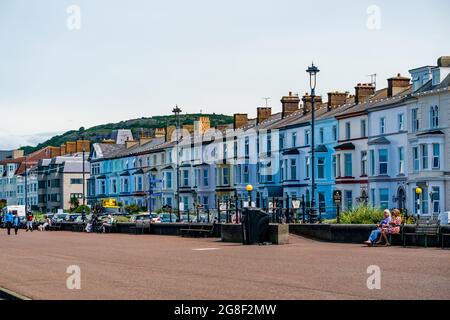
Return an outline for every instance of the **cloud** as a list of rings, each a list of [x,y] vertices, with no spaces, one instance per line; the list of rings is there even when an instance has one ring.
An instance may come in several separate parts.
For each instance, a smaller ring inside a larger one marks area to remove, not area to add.
[[[40,143],[44,142],[49,139],[56,135],[63,133],[61,132],[43,132],[40,133],[25,135],[0,134],[0,149],[7,150],[15,149],[19,148],[23,146],[35,146]]]

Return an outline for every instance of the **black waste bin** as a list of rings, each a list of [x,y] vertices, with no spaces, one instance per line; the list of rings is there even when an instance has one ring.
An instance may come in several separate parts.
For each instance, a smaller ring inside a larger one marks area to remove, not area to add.
[[[243,209],[242,218],[242,237],[244,245],[258,244],[263,243],[269,240],[269,234],[268,236],[269,229],[270,215],[263,211],[259,209],[249,208]]]

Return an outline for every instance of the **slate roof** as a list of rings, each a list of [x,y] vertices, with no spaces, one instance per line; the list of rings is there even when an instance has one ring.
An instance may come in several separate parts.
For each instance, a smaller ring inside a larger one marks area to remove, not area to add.
[[[335,150],[353,150],[355,149],[355,145],[352,143],[346,143],[339,145],[335,147]]]
[[[368,145],[386,145],[392,143],[387,138],[383,136],[372,140],[368,142]]]

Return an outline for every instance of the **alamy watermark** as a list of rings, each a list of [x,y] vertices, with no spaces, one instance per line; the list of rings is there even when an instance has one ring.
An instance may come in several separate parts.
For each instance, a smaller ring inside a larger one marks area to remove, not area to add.
[[[66,25],[69,31],[73,31],[80,30],[81,28],[81,8],[77,5],[71,5],[67,7],[66,12],[67,14]]]
[[[366,12],[368,16],[366,21],[366,25],[369,30],[380,30],[381,28],[381,8],[376,5],[372,5],[367,8]]]
[[[379,266],[376,265],[372,265],[367,268],[367,274],[371,274],[370,275],[367,279],[366,284],[368,289],[371,290],[381,290],[381,270]]]
[[[69,276],[66,281],[66,285],[67,289],[72,290],[81,290],[81,268],[77,265],[71,265],[67,267],[66,272]]]

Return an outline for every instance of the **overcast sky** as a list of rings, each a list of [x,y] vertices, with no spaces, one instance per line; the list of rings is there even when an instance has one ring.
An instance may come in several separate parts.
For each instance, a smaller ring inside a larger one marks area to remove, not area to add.
[[[276,112],[281,110],[279,99],[290,91],[302,94],[309,88],[306,67],[314,60],[321,70],[318,79],[318,92],[324,95],[331,90],[353,91],[356,83],[370,81],[369,74],[378,73],[378,87],[385,86],[387,78],[398,73],[405,75],[410,68],[435,64],[440,55],[450,55],[450,43],[448,39],[450,2],[446,0],[413,1],[357,0],[326,1],[280,0],[229,0],[223,1],[201,0],[116,0],[0,0],[0,149],[14,148],[27,144],[36,144],[59,132],[129,119],[170,113],[173,106],[178,103],[185,112],[232,113],[245,112],[254,117],[257,106],[264,104],[262,97],[272,97],[270,104]],[[67,8],[76,4],[75,11]]]

